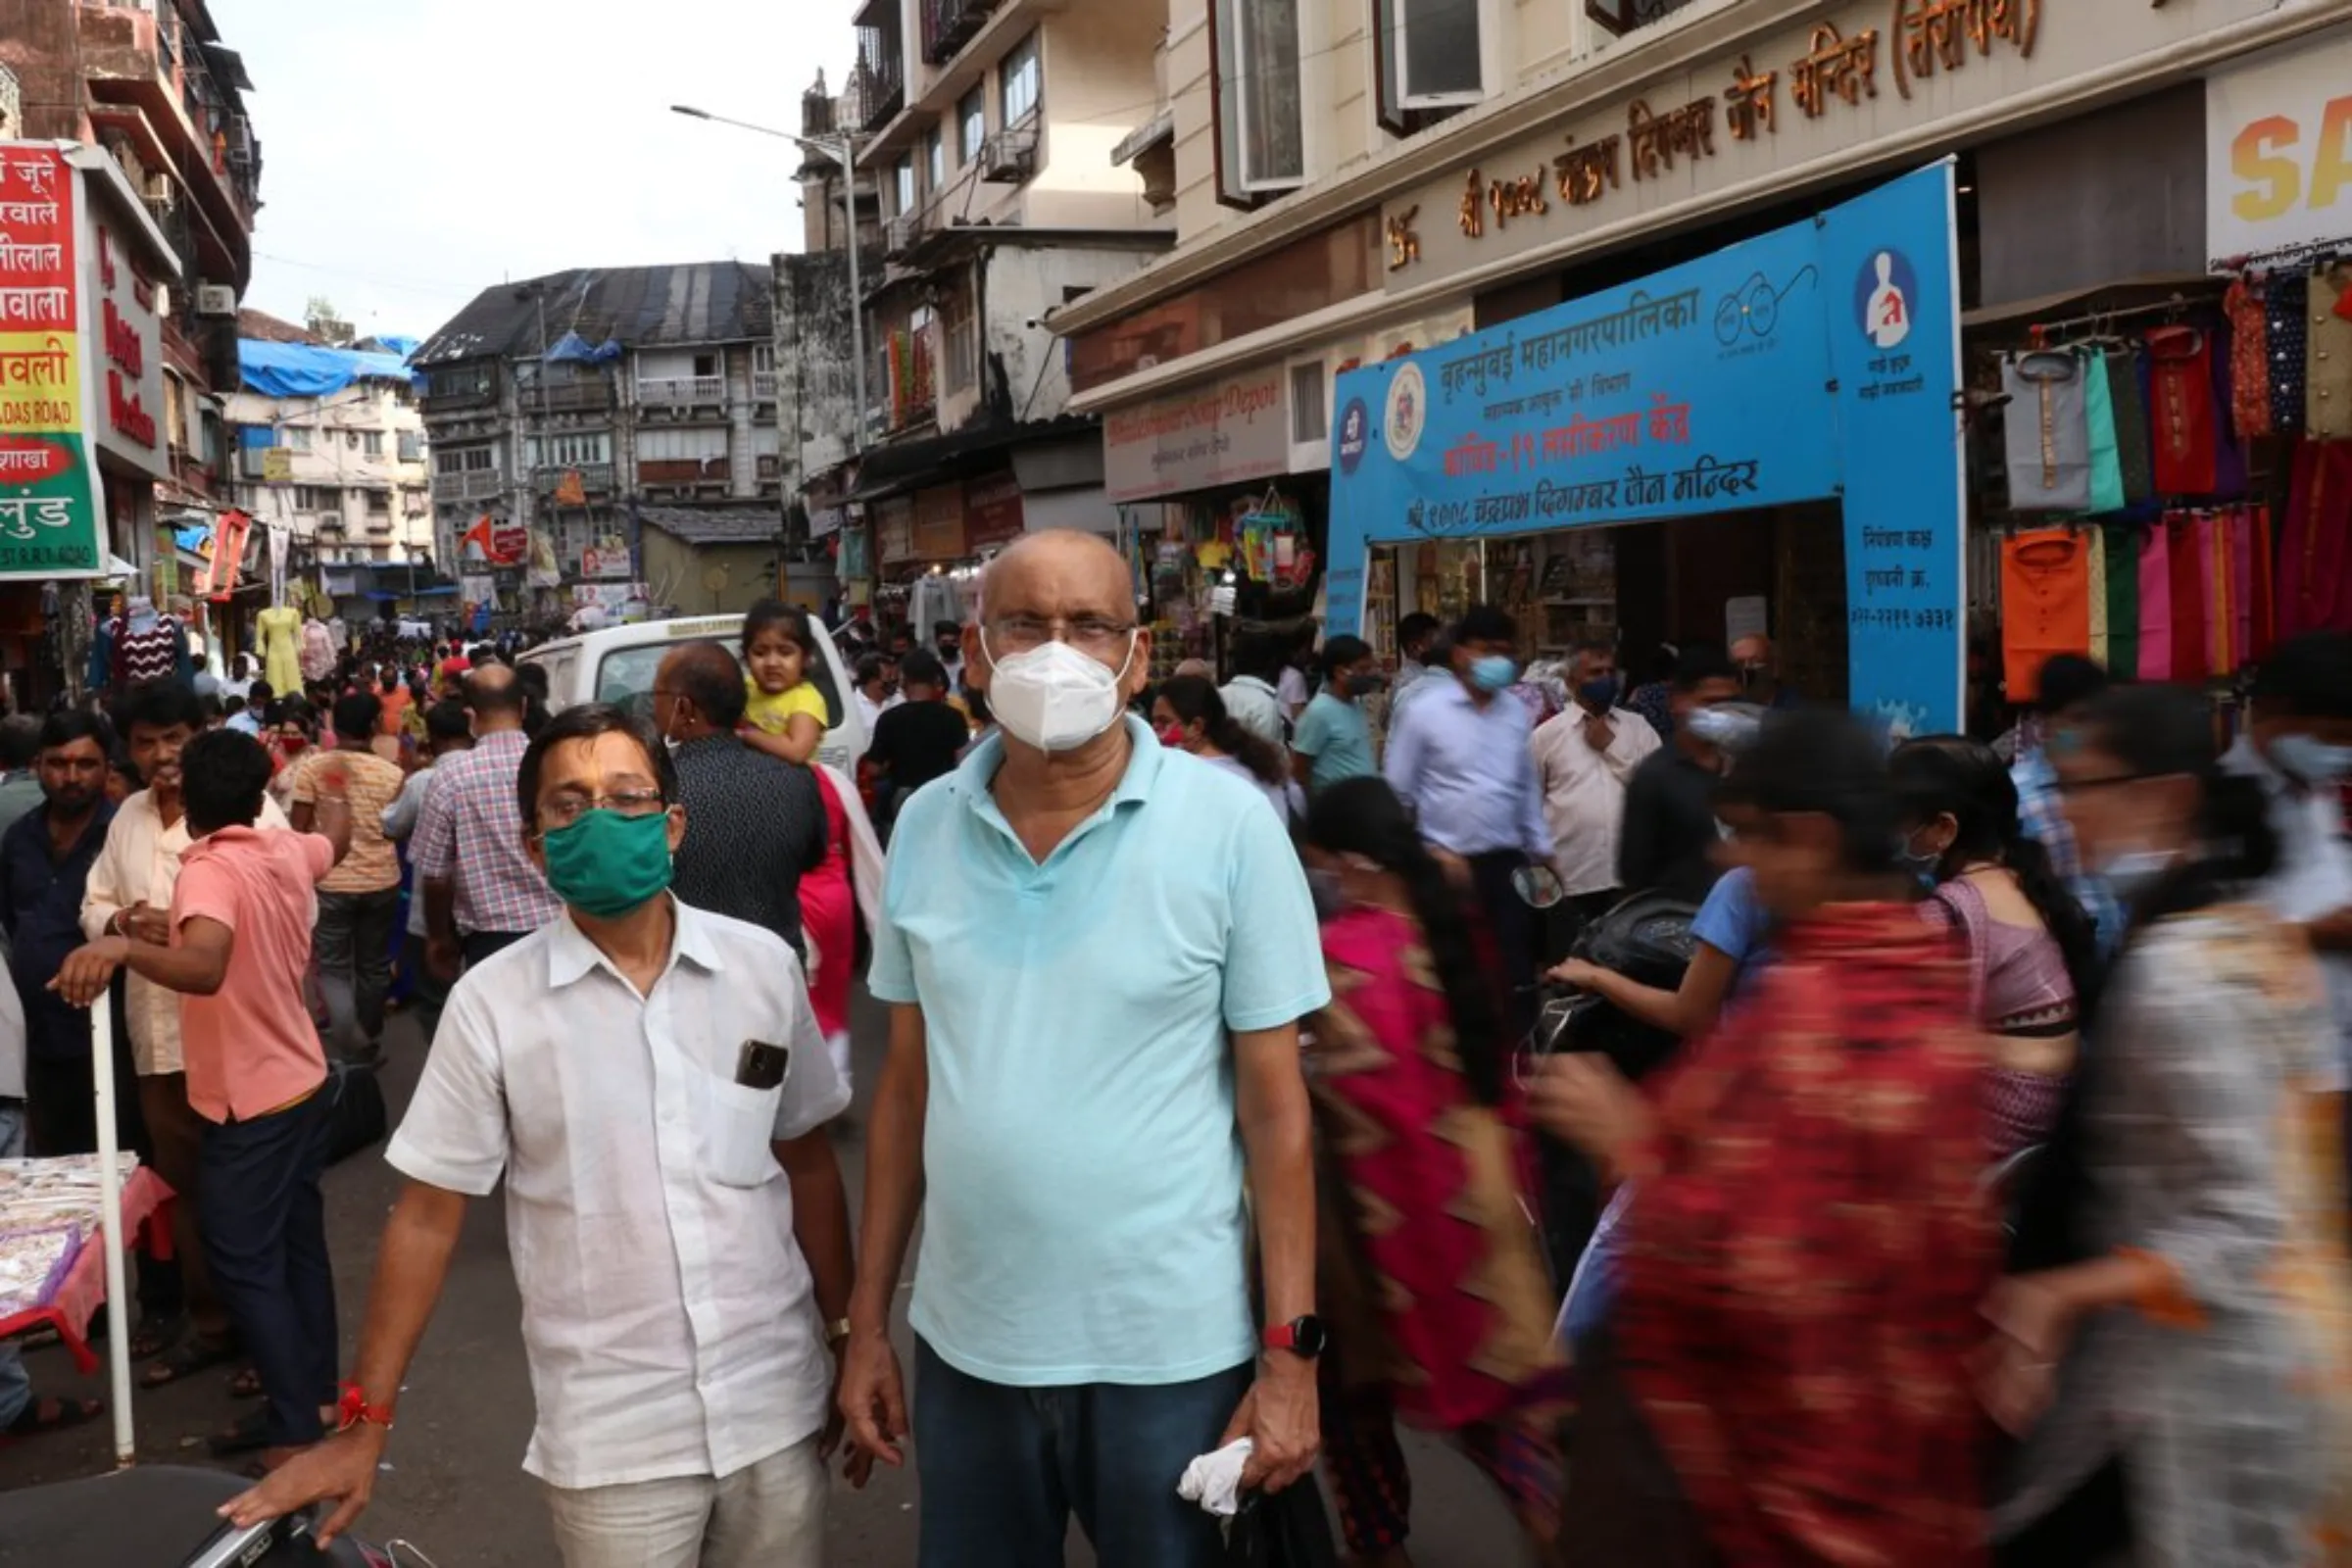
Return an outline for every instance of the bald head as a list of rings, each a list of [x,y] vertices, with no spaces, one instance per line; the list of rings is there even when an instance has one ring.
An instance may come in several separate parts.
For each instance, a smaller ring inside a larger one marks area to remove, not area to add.
[[[1127,563],[1117,550],[1101,536],[1074,530],[1052,530],[1026,535],[997,556],[988,567],[983,582],[983,607],[994,615],[1001,596],[1034,590],[1033,579],[1044,578],[1061,592],[1082,586],[1106,596],[1115,612],[1130,613],[1133,606]]]
[[[526,694],[511,667],[493,664],[474,668],[465,680],[465,703],[474,717],[474,727],[477,734],[520,728],[526,711]]]
[[[672,738],[683,741],[713,733],[731,733],[741,724],[748,702],[743,667],[728,649],[713,643],[691,643],[673,650],[663,661],[657,675],[655,714],[658,726]]]

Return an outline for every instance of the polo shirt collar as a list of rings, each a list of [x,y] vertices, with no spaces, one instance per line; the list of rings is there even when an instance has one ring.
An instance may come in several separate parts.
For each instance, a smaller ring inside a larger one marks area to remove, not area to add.
[[[1131,756],[1127,768],[1105,804],[1105,809],[1146,800],[1163,765],[1165,749],[1151,726],[1131,711],[1122,716],[1131,741]],[[969,752],[955,773],[956,789],[971,809],[996,813],[990,786],[1004,760],[1004,744],[1001,731],[994,731]]]
[[[568,987],[599,967],[618,975],[605,955],[580,931],[567,906],[550,929],[549,982],[552,989]],[[674,918],[671,957],[663,972],[664,976],[683,959],[709,974],[723,972],[724,962],[706,915],[671,896]]]

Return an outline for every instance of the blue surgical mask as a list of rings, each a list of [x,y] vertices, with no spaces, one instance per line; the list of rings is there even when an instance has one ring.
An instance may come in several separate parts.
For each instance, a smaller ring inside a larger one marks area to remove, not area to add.
[[[1604,712],[1614,708],[1622,691],[1620,679],[1614,675],[1595,678],[1586,683],[1578,689],[1578,700],[1590,710]]]
[[[2322,787],[2332,784],[2352,774],[2352,748],[2327,744],[2308,734],[2289,734],[2274,740],[2268,748],[2272,760],[2278,767],[2308,787]]]
[[[1476,659],[1470,666],[1471,683],[1482,692],[1489,694],[1500,693],[1516,681],[1519,671],[1516,662],[1507,655],[1488,655]]]
[[[1730,711],[1718,707],[1706,707],[1690,713],[1684,722],[1694,737],[1704,743],[1727,749],[1740,749],[1752,743],[1759,733],[1760,724],[1748,714]]]

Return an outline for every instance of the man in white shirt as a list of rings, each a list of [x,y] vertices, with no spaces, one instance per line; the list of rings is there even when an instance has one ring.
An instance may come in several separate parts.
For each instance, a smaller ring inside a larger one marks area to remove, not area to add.
[[[1230,717],[1278,747],[1288,747],[1291,730],[1275,682],[1287,666],[1286,646],[1271,629],[1255,628],[1237,635],[1231,657],[1237,675],[1219,691]]]
[[[1617,859],[1628,784],[1636,768],[1662,744],[1654,728],[1637,714],[1617,707],[1622,690],[1613,644],[1592,640],[1575,649],[1570,675],[1572,706],[1537,729],[1529,742],[1555,849],[1553,859],[1566,899],[1550,935],[1553,959],[1564,956],[1566,943],[1586,923],[1605,912],[1619,898]]]
[[[118,935],[159,945],[170,942],[170,915],[183,854],[193,841],[182,805],[180,752],[204,730],[204,714],[192,685],[170,679],[131,689],[119,714],[132,762],[149,787],[128,797],[119,809],[88,876],[80,915],[84,935],[92,942]],[[172,1207],[174,1249],[191,1331],[177,1346],[161,1346],[162,1355],[142,1376],[143,1387],[156,1388],[228,1361],[237,1349],[230,1317],[214,1287],[199,1225],[198,1174],[204,1122],[189,1102],[181,1046],[180,996],[133,971],[126,976],[124,1011],[141,1110],[151,1141],[155,1170],[179,1198]],[[285,830],[289,819],[265,795],[257,827]]]
[[[845,1339],[852,1276],[847,1204],[826,1126],[850,1098],[816,1028],[799,959],[771,932],[681,905],[668,895],[671,856],[687,828],[667,752],[648,728],[615,708],[587,704],[556,715],[523,757],[517,780],[527,847],[565,908],[558,919],[467,970],[453,992],[420,1085],[386,1157],[410,1179],[387,1226],[344,1430],[231,1504],[240,1524],[336,1498],[321,1544],[350,1525],[371,1494],[405,1377],[458,1243],[466,1201],[506,1183],[508,1224],[539,1419],[523,1467],[544,1482],[564,1568],[817,1568],[822,1561],[831,1343]]]
[[[2352,636],[2326,631],[2303,634],[2276,646],[2260,663],[2251,695],[2248,728],[2223,761],[2224,768],[2258,780],[2270,801],[2270,822],[2280,843],[2276,869],[2252,890],[2263,905],[2300,928],[2326,970],[2342,1066],[2352,1082],[2352,846],[2347,845],[2339,789],[2352,772]]]

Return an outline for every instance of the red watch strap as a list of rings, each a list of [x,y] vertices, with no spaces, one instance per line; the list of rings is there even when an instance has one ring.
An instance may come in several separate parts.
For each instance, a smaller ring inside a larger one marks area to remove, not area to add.
[[[1266,1348],[1291,1350],[1297,1348],[1297,1331],[1295,1323],[1284,1323],[1269,1326],[1263,1331],[1262,1342]]]

